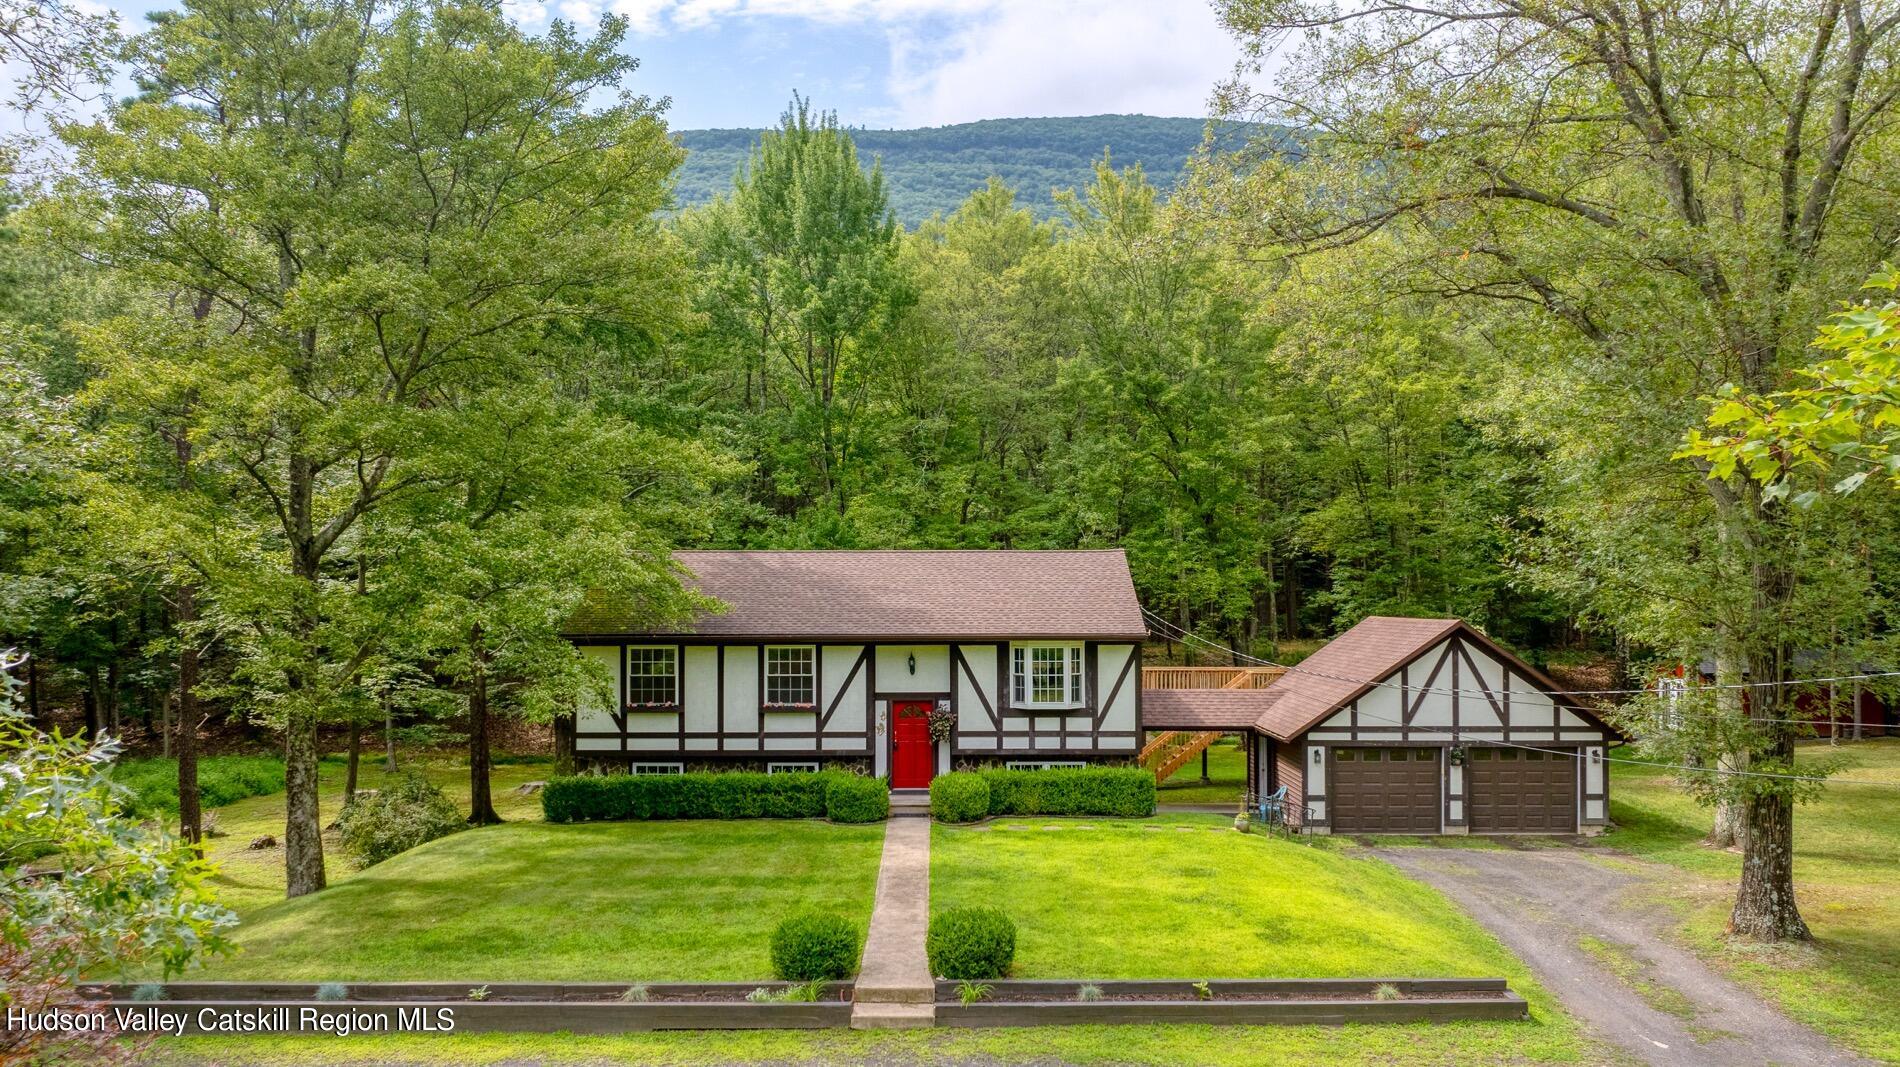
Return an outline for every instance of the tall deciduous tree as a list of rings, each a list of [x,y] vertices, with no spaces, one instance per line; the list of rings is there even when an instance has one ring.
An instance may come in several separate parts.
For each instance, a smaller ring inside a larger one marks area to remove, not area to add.
[[[1725,381],[1765,393],[1798,354],[1820,307],[1867,274],[1894,238],[1895,188],[1868,160],[1892,129],[1900,72],[1890,62],[1900,15],[1851,0],[1731,5],[1632,2],[1519,4],[1505,0],[1449,0],[1400,5],[1337,4],[1323,0],[1224,0],[1219,9],[1255,62],[1285,46],[1286,61],[1271,89],[1232,83],[1225,96],[1232,111],[1275,116],[1306,131],[1296,161],[1275,144],[1207,193],[1239,200],[1229,218],[1255,241],[1310,254],[1391,233],[1382,278],[1403,288],[1538,313],[1512,318],[1492,336],[1558,395],[1535,398],[1537,436],[1576,480],[1571,494],[1629,490],[1612,508],[1636,501],[1705,515],[1695,552],[1746,591],[1738,610],[1716,616],[1716,647],[1757,683],[1790,679],[1795,649],[1818,639],[1813,615],[1800,611],[1797,531],[1783,503],[1753,485],[1689,470],[1671,475],[1669,455],[1694,416],[1693,399]],[[1746,823],[1744,868],[1730,923],[1737,934],[1768,940],[1807,936],[1792,890],[1793,792],[1732,775],[1726,795]],[[1793,767],[1792,694],[1773,684],[1753,690],[1748,709],[1760,727],[1744,756],[1760,771]],[[1645,604],[1602,604],[1606,614],[1641,630]],[[1545,515],[1555,525],[1600,510],[1559,506]],[[1575,522],[1554,532],[1587,543],[1598,536]],[[1649,635],[1677,648],[1694,639],[1680,631]],[[1620,567],[1606,542],[1598,559]]]
[[[587,352],[580,327],[597,322],[640,333],[667,327],[681,310],[673,246],[651,221],[680,156],[648,101],[613,93],[634,62],[618,54],[626,23],[610,18],[589,38],[560,23],[538,39],[512,26],[496,4],[201,0],[134,42],[131,53],[154,91],[92,123],[63,130],[77,162],[50,234],[158,294],[144,314],[107,323],[92,338],[103,373],[88,395],[100,414],[129,434],[149,425],[142,384],[179,309],[167,295],[208,294],[212,306],[192,372],[218,381],[183,416],[199,484],[228,543],[246,546],[222,557],[199,591],[242,653],[241,676],[258,709],[287,734],[287,892],[296,897],[325,883],[317,803],[316,728],[360,684],[362,668],[388,637],[387,622],[355,590],[356,545],[372,516],[420,496],[464,493],[444,455],[462,443],[462,407],[444,401],[554,381]]]

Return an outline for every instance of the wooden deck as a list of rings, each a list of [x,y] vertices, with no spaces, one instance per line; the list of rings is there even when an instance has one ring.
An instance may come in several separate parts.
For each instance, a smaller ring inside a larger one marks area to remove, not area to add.
[[[1261,667],[1143,666],[1142,671],[1142,688],[1148,689],[1265,689],[1285,673],[1285,669],[1278,667]]]

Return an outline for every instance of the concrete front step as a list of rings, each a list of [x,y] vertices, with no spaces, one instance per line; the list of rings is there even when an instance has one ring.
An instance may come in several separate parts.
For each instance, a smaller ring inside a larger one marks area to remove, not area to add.
[[[934,1026],[935,1003],[912,1004],[906,1003],[868,1003],[860,1000],[854,1006],[851,1018],[851,1028],[856,1029],[897,1029],[928,1028]]]
[[[852,999],[857,1004],[929,1004],[935,1001],[935,984],[926,974],[909,981],[879,982],[867,982],[861,979],[855,984]]]

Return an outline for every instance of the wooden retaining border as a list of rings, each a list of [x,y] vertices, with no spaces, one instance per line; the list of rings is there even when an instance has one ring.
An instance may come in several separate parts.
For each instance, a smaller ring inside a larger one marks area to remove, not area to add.
[[[318,983],[182,982],[164,984],[164,1000],[134,1001],[132,984],[91,987],[117,1010],[183,1013],[185,1034],[278,1033],[525,1032],[604,1034],[653,1030],[846,1028],[851,1017],[850,983],[829,982],[816,1002],[749,1002],[742,998],[754,989],[783,990],[788,983],[488,983],[486,999],[469,1000],[470,983],[343,983],[347,994],[340,1000],[317,1000]],[[633,985],[644,985],[651,1000],[618,999]],[[696,996],[704,1000],[668,1000],[663,998]]]
[[[1454,979],[1418,979],[1208,980],[1209,997],[1203,998],[1192,980],[994,981],[985,999],[966,1005],[958,997],[960,982],[937,982],[936,1022],[940,1026],[997,1027],[1096,1024],[1198,1023],[1220,1025],[1335,1025],[1375,1023],[1518,1020],[1528,1017],[1528,1004],[1500,978]],[[1379,985],[1391,985],[1401,994],[1397,999],[1379,1000],[1374,991]],[[1078,999],[1084,985],[1098,989],[1101,999]]]
[[[318,1000],[318,983],[242,982],[165,983],[163,1000],[134,1000],[131,984],[85,986],[81,993],[109,1001],[115,1011],[168,1013],[185,1034],[495,1032],[603,1034],[655,1030],[812,1029],[849,1027],[853,1005],[851,983],[827,983],[817,1002],[749,1002],[742,998],[753,989],[784,990],[788,983],[487,983],[346,983],[343,999]],[[1525,1019],[1529,1006],[1499,978],[1397,979],[1209,980],[1205,999],[1191,980],[1001,980],[989,983],[987,998],[965,1006],[958,997],[960,982],[935,983],[935,1019],[939,1026],[986,1027],[1137,1023],[1192,1023],[1222,1025],[1323,1025]],[[644,985],[650,1000],[618,999],[633,985]],[[1374,990],[1390,984],[1400,995],[1380,1001]],[[1100,999],[1078,999],[1084,986],[1093,986]],[[473,988],[486,988],[486,1000],[468,999]]]

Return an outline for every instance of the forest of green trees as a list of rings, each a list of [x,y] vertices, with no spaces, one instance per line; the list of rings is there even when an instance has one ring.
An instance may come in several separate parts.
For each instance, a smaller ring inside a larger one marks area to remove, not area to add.
[[[1044,221],[1059,215],[1054,191],[1081,188],[1090,182],[1095,164],[1108,152],[1117,167],[1141,164],[1150,183],[1166,195],[1207,138],[1210,126],[1206,119],[1100,114],[1086,117],[995,119],[931,128],[902,130],[848,129],[863,162],[880,164],[887,181],[889,206],[901,224],[913,229],[936,214],[949,215],[972,192],[997,176],[1017,192],[1023,205]],[[727,191],[763,131],[759,129],[683,130],[676,135],[688,154],[675,182],[677,199],[685,207],[703,206]],[[1214,146],[1232,149],[1254,132],[1250,124],[1224,122],[1214,124]]]
[[[314,778],[320,731],[444,702],[458,715],[560,716],[590,680],[556,631],[584,589],[610,589],[659,622],[699,607],[668,566],[672,547],[1126,547],[1144,604],[1182,627],[1255,655],[1380,614],[1459,615],[1529,654],[1580,642],[1615,651],[1639,684],[1648,665],[1713,656],[1723,679],[1787,680],[1796,650],[1847,663],[1890,662],[1896,504],[1889,492],[1828,492],[1825,462],[1765,480],[1683,451],[1725,385],[1765,397],[1816,357],[1808,343],[1900,240],[1891,108],[1900,73],[1867,57],[1895,27],[1848,25],[1840,4],[1682,10],[1675,31],[1635,41],[1591,4],[1498,15],[1508,34],[1463,36],[1425,15],[1369,8],[1287,61],[1280,91],[1229,83],[1222,113],[1256,133],[1173,173],[1199,135],[1129,146],[1077,183],[1068,162],[1011,152],[1028,170],[970,160],[895,194],[864,152],[882,142],[800,102],[760,137],[695,146],[724,182],[710,199],[679,177],[684,154],[653,103],[612,93],[630,69],[622,22],[531,37],[490,4],[344,5],[191,0],[126,46],[143,90],[94,117],[59,124],[50,167],[15,169],[0,241],[0,644],[27,651],[27,705],[36,717],[81,708],[88,729],[241,715],[282,736],[290,780],[286,854],[292,895],[323,885]],[[1720,780],[1710,793],[1748,831],[1747,883],[1786,884],[1793,790]],[[1791,767],[1784,689],[1760,689],[1711,741],[1736,766]],[[1224,0],[1223,18],[1255,50],[1305,25],[1304,7],[1275,0]],[[1763,891],[1737,905],[1737,929],[1769,937],[1799,934],[1791,896]],[[941,194],[985,179],[951,213],[906,230]],[[1270,122],[1314,131],[1294,156]]]

